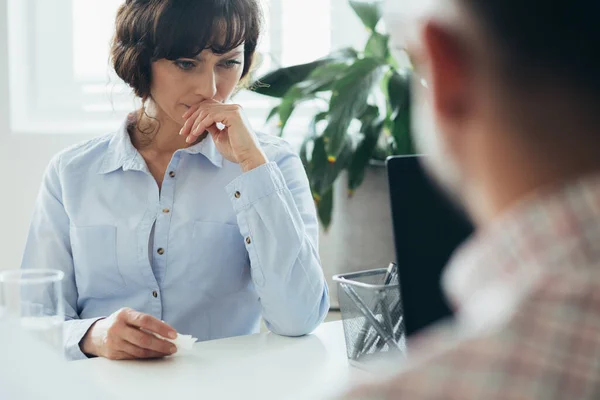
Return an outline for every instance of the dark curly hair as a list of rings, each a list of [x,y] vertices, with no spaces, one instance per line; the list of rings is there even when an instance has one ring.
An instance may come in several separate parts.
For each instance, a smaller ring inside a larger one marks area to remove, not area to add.
[[[206,49],[210,49],[216,54],[224,54],[244,44],[245,62],[243,68],[242,78],[247,78],[254,59],[262,22],[262,14],[258,0],[128,0],[118,8],[116,20],[116,29],[111,48],[111,62],[118,76],[133,89],[135,94],[145,102],[149,98],[152,78],[151,69],[152,62],[162,59],[175,60],[181,58],[193,58]]]

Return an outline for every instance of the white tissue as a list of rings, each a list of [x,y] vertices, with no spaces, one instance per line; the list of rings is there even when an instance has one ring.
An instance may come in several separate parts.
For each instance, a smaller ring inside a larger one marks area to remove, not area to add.
[[[142,328],[144,332],[151,334],[158,338],[172,343],[176,346],[178,351],[183,350],[189,351],[193,349],[193,345],[198,339],[189,335],[183,335],[178,333],[176,339],[172,339],[166,338],[156,333],[146,330]]]

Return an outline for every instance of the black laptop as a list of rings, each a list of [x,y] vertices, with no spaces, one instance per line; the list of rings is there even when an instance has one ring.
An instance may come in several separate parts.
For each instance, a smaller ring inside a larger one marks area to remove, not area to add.
[[[404,310],[404,323],[408,337],[434,323],[453,315],[441,287],[442,272],[457,247],[471,235],[473,228],[466,216],[451,204],[426,174],[421,164],[423,156],[391,157],[387,160],[387,167],[390,190],[397,263],[399,272],[401,296]]]

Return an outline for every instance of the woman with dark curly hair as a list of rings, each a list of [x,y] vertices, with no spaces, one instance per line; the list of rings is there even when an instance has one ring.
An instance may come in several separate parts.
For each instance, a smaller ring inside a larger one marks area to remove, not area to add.
[[[50,268],[64,270],[65,350],[69,359],[99,356],[115,359],[150,358],[172,354],[178,349],[163,338],[175,338],[178,331],[205,340],[256,333],[263,317],[270,331],[292,337],[309,333],[323,320],[330,302],[318,255],[318,223],[308,181],[299,159],[284,140],[253,131],[241,106],[229,101],[251,70],[261,26],[261,11],[257,0],[128,0],[118,11],[111,56],[115,71],[143,101],[141,109],[130,114],[116,133],[91,140],[61,152],[52,160],[46,172],[35,211],[21,268]]]

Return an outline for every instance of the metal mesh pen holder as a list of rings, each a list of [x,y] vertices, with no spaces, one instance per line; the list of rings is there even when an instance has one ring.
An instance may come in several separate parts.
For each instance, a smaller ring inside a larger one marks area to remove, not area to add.
[[[405,351],[405,332],[403,320],[403,311],[400,297],[398,271],[394,263],[387,268],[337,275],[332,278],[338,285],[338,298],[340,306],[343,324],[348,359],[351,363],[359,366],[375,356],[383,352],[395,352],[402,355]]]

